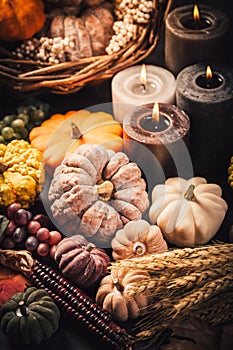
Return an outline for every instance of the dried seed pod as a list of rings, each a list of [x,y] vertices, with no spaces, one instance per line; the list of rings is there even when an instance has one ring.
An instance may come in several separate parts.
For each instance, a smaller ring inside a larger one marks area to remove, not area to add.
[[[119,51],[122,48],[126,46],[128,42],[137,37],[140,30],[140,26],[148,23],[150,19],[150,14],[153,9],[153,1],[141,0],[124,0],[116,2],[115,12],[117,19],[113,26],[114,35],[112,37],[106,49],[107,54],[112,54]]]

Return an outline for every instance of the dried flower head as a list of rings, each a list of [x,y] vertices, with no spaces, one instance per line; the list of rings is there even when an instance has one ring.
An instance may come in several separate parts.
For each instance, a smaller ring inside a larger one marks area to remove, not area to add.
[[[113,27],[114,33],[106,50],[107,54],[112,54],[119,51],[121,48],[125,47],[128,42],[133,39],[137,37],[139,30],[140,25],[144,25],[148,23],[150,19],[150,15],[153,9],[153,1],[143,0],[124,0],[116,2],[115,13],[118,20],[114,23]]]

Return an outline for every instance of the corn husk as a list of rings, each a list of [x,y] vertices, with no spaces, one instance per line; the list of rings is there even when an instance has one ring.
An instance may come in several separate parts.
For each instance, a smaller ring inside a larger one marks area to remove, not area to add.
[[[35,262],[35,260],[30,252],[26,250],[18,250],[4,249],[0,249],[0,265],[2,265],[11,269],[15,271],[20,272],[27,278],[29,278],[30,273],[33,266]]]

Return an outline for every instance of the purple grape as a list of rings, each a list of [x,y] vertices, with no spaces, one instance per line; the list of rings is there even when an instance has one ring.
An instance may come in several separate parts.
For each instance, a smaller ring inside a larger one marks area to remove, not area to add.
[[[1,245],[2,248],[5,249],[13,249],[15,247],[15,243],[11,237],[9,236],[7,237],[6,237],[2,240]]]
[[[15,223],[13,222],[15,221],[10,221],[6,229],[6,235],[12,235],[15,230],[17,227]]]
[[[12,236],[13,240],[18,243],[21,242],[26,238],[27,234],[26,229],[23,227],[17,227]]]
[[[12,220],[14,220],[15,213],[21,208],[21,207],[20,203],[12,203],[12,204],[8,206],[7,211],[7,217]]]
[[[32,213],[29,211],[27,211],[28,219],[29,222],[32,218]]]
[[[34,216],[33,219],[34,221],[38,221],[40,223],[41,227],[44,227],[49,228],[50,224],[50,221],[47,215],[43,214],[38,214]]]
[[[30,236],[26,239],[25,244],[25,246],[27,250],[32,251],[36,250],[39,243],[38,238],[37,240],[36,236],[32,235],[34,236]]]
[[[28,221],[29,223],[30,217],[30,212],[24,209],[19,209],[15,214],[14,219],[15,223],[19,226],[23,226],[27,225]]]

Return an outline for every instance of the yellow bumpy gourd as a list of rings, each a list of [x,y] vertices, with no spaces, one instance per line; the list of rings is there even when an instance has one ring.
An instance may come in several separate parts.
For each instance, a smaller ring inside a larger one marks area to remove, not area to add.
[[[38,150],[34,148],[26,140],[13,140],[8,145],[0,144],[0,206],[6,207],[14,202],[18,202],[25,208],[33,205],[36,198],[41,190],[41,186],[44,181],[44,173],[42,157],[42,153]]]
[[[233,187],[233,157],[232,155],[230,162],[230,164],[228,168],[228,182],[230,185],[232,189]]]

